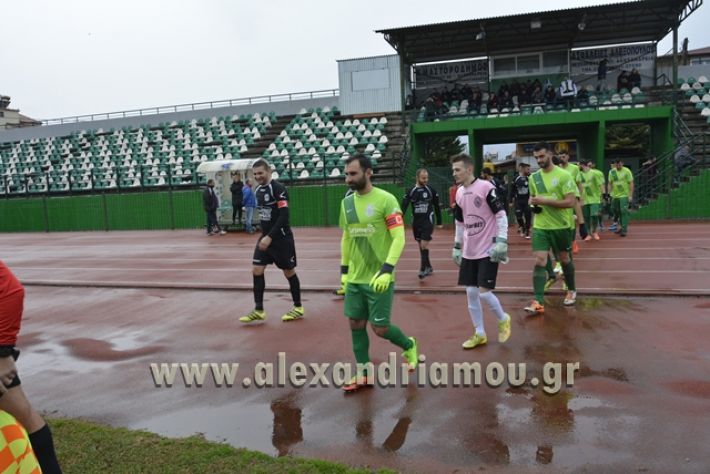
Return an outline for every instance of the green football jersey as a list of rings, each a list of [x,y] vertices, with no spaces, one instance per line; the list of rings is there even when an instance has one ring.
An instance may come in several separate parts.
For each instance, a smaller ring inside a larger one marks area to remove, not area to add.
[[[388,255],[393,239],[388,229],[404,225],[400,206],[397,199],[391,194],[381,189],[374,187],[367,195],[351,194],[342,200],[340,215],[340,226],[348,238],[350,261],[348,275],[348,283],[369,283],[373,276],[380,270]]]
[[[583,196],[584,204],[601,204],[601,187],[603,184],[603,173],[591,169],[586,172],[581,172],[580,175],[583,188]]]
[[[630,191],[630,186],[633,181],[633,176],[629,168],[623,166],[621,170],[617,170],[614,166],[609,170],[608,181],[610,189],[610,194],[612,198],[629,197]]]
[[[570,193],[574,194],[576,187],[570,174],[566,171],[557,166],[553,166],[552,170],[548,172],[539,170],[532,174],[529,180],[531,196],[536,196],[560,200],[564,199],[565,195]],[[570,208],[559,208],[542,205],[543,212],[534,214],[533,228],[548,230],[566,229],[570,227],[570,212],[574,211]]]
[[[581,171],[578,165],[572,163],[568,163],[566,167],[560,166],[560,168],[568,172],[572,177],[573,181],[575,184],[575,197],[581,197],[577,183],[581,183]]]

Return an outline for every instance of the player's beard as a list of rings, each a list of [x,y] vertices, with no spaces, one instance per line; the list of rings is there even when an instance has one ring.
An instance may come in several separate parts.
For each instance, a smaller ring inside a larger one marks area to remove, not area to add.
[[[542,169],[547,169],[550,167],[551,159],[550,157],[545,157],[545,161],[543,163],[545,164],[541,164],[539,160],[538,162],[538,166]]]
[[[366,176],[363,175],[361,179],[350,183],[349,186],[353,191],[360,191],[366,188],[367,184],[367,180]]]

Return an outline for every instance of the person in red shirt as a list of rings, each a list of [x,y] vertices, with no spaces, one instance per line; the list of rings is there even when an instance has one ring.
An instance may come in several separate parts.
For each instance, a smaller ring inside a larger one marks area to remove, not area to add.
[[[454,182],[450,188],[449,189],[449,209],[452,214],[456,206],[456,196],[458,185]]]
[[[21,283],[4,263],[0,260],[0,410],[4,410],[14,416],[27,430],[32,448],[38,460],[43,473],[61,473],[49,427],[37,412],[31,406],[22,388],[15,362],[21,353],[15,347],[22,319],[24,300],[24,289]]]

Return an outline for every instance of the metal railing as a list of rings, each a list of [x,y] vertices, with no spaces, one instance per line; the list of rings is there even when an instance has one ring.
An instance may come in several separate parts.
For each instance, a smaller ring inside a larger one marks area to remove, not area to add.
[[[291,101],[333,97],[339,97],[339,89],[329,89],[316,91],[287,93],[204,102],[136,109],[114,112],[71,116],[42,120],[42,125],[50,125],[85,122],[123,118],[136,117],[166,113],[205,110],[217,108]]]
[[[671,218],[676,217],[674,212],[673,191],[699,174],[710,167],[710,157],[707,152],[710,147],[710,132],[700,134],[692,134],[686,138],[679,139],[676,146],[671,150],[658,157],[652,158],[643,163],[634,177],[636,185],[636,201],[639,206],[651,205],[654,200],[664,196],[665,204],[659,215],[653,216],[659,218]],[[700,199],[695,202],[699,208],[708,205]]]

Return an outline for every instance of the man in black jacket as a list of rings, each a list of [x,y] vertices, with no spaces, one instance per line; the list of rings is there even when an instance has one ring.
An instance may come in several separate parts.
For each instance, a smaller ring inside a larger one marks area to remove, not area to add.
[[[230,190],[232,197],[232,202],[233,212],[232,214],[233,224],[236,224],[237,222],[241,223],[242,219],[243,193],[243,188],[244,184],[241,180],[241,175],[238,173],[236,173],[233,178],[233,182],[230,186]],[[238,215],[238,222],[236,219]]]
[[[203,207],[207,215],[207,234],[208,236],[220,234],[224,234],[225,232],[220,230],[217,218],[216,212],[219,206],[219,201],[214,189],[215,184],[213,179],[209,179],[206,187],[203,192]]]
[[[529,163],[521,162],[519,166],[519,174],[515,179],[513,185],[513,194],[515,206],[515,213],[518,224],[518,230],[519,234],[530,240],[530,231],[532,223],[532,214],[529,202],[530,197],[529,192],[529,184],[530,168]]]

